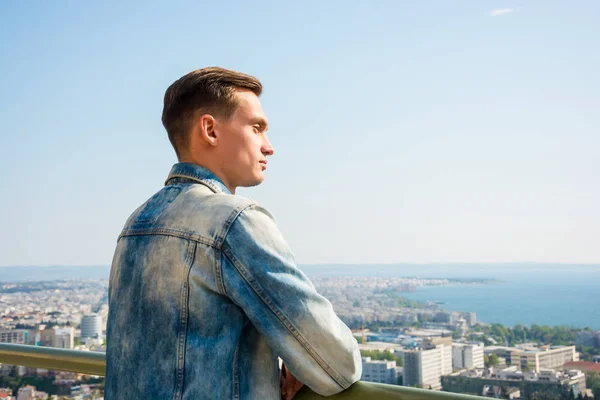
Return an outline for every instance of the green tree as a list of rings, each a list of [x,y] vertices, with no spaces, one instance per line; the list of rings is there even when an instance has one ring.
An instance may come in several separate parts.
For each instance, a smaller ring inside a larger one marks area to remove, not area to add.
[[[489,355],[484,355],[484,363],[486,367],[488,367],[497,366],[499,363],[499,359],[497,355],[498,354],[492,353],[488,356]]]
[[[497,354],[493,353],[492,352],[489,356],[489,362],[490,366],[497,366],[499,363],[499,358]]]
[[[396,355],[392,353],[387,351],[367,350],[361,350],[361,356],[366,357],[371,357],[372,360],[381,360],[396,361],[396,366],[402,366],[403,362],[402,357]]]

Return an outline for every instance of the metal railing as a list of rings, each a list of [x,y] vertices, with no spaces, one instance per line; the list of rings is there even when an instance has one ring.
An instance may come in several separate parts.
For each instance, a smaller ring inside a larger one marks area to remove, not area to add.
[[[105,376],[105,354],[103,353],[14,344],[0,343],[0,363],[38,368],[75,372],[101,376]],[[365,382],[357,382],[348,390],[327,398],[332,399],[360,400],[358,399],[380,400],[481,400],[483,397],[398,386]],[[314,393],[309,388],[305,387],[294,397],[294,400],[308,400],[323,399],[324,397]]]
[[[101,376],[105,376],[105,353],[71,350],[55,348],[26,345],[0,343],[0,363],[47,369],[52,370],[69,371]]]

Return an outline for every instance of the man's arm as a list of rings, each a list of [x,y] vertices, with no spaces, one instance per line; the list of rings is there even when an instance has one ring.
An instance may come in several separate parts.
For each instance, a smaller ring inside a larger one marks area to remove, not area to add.
[[[243,211],[232,224],[223,243],[222,272],[226,293],[236,304],[240,306],[257,329],[265,338],[276,354],[281,357],[291,373],[315,392],[326,396],[339,393],[361,378],[362,366],[358,345],[350,330],[335,314],[329,301],[317,293],[311,282],[296,266],[293,256],[281,233],[277,228],[271,215],[263,208],[253,205]]]

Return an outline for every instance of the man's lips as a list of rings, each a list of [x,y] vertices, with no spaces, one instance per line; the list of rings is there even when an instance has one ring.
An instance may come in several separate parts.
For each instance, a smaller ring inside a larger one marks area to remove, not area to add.
[[[267,161],[265,160],[259,162],[262,166],[264,171],[265,169],[266,171],[267,165]]]

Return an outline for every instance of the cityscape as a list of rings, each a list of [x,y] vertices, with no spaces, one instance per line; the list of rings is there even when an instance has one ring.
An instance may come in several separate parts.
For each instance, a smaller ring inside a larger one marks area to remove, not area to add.
[[[507,327],[478,320],[476,313],[445,310],[436,302],[419,302],[406,299],[403,295],[427,286],[463,285],[486,285],[494,282],[489,280],[364,277],[317,277],[311,277],[318,291],[330,300],[337,314],[352,329],[361,349],[363,368],[362,381],[408,386],[440,391],[473,394],[486,397],[512,399],[591,399],[600,397],[600,331],[559,327],[521,326]],[[106,352],[107,280],[62,280],[57,281],[5,283],[0,286],[0,342],[98,352]],[[0,399],[103,399],[103,377],[5,364],[0,367]]]
[[[0,212],[0,400],[61,400],[187,398],[261,399],[267,392],[287,400],[315,400],[340,390],[340,399],[464,400],[468,397],[522,400],[600,400],[600,96],[600,1],[279,1],[249,2],[13,1],[0,1],[0,88],[0,170],[3,175]],[[360,350],[360,359],[346,329],[341,352],[311,336],[333,320],[312,313],[312,303],[295,302],[285,287],[277,287],[278,300],[300,311],[288,315],[266,296],[272,282],[298,282],[285,274],[293,261],[349,328]],[[272,315],[254,310],[263,300],[290,341],[270,344],[292,367],[277,378],[276,358],[253,331],[249,320],[210,330],[231,316],[267,316],[253,323],[268,334]],[[195,283],[219,306],[182,309],[166,296],[168,275],[185,277],[176,298],[184,304]],[[111,263],[129,262],[136,272],[112,275],[126,287],[110,311],[108,298]],[[186,273],[186,268],[215,259],[214,276]],[[251,276],[264,262],[277,264],[264,282]],[[256,296],[236,297],[237,272]],[[286,356],[296,352],[313,357],[296,364]],[[109,313],[126,328],[106,326]],[[201,324],[207,335],[194,335]],[[301,387],[300,376],[313,387]]]

